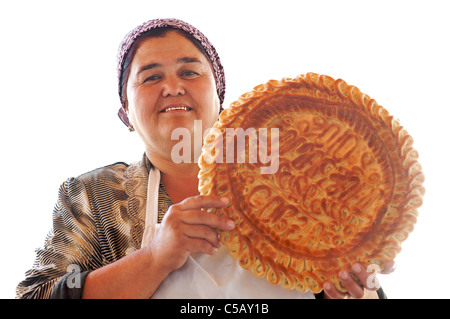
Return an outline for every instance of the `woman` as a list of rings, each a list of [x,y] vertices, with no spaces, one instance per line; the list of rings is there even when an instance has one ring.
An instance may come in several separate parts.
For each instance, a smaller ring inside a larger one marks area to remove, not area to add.
[[[230,230],[235,226],[232,220],[206,213],[207,208],[227,206],[229,199],[210,196],[199,196],[197,175],[199,169],[194,156],[200,150],[192,148],[191,162],[175,164],[170,154],[176,142],[170,138],[176,128],[188,128],[194,137],[194,121],[200,120],[204,131],[217,120],[223,102],[225,86],[223,69],[215,49],[202,33],[187,23],[174,19],[160,19],[149,21],[132,30],[125,38],[120,46],[118,63],[119,93],[122,104],[119,115],[123,122],[139,135],[145,146],[145,153],[141,161],[132,164],[116,163],[67,180],[61,187],[57,204],[54,210],[54,225],[42,248],[38,249],[35,264],[17,288],[17,297],[25,298],[126,298],[173,297],[173,287],[183,287],[183,280],[197,276],[195,267],[216,254],[229,261],[226,252],[222,249],[215,229]],[[350,296],[358,298],[375,293],[360,285],[348,271],[342,271],[341,279],[349,294],[340,293],[331,283],[326,283],[324,297],[343,298]],[[183,294],[174,297],[217,296],[208,291],[202,296],[201,291],[205,286],[199,287],[200,295],[195,295],[195,287],[189,286]],[[352,270],[361,283],[367,283],[369,274],[355,264]],[[267,285],[265,281],[250,275],[244,281],[257,281],[256,285]],[[283,290],[274,292],[274,296],[287,292]],[[192,141],[192,146],[202,147]],[[302,297],[314,297],[311,293]]]

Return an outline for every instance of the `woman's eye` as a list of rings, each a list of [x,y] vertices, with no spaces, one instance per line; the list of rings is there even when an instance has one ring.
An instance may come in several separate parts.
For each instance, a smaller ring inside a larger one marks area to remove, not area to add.
[[[161,79],[161,76],[157,75],[154,75],[150,76],[146,78],[145,77],[144,83],[147,82],[155,82]]]
[[[198,75],[198,73],[194,71],[183,71],[181,74],[181,76],[186,77],[194,77]]]

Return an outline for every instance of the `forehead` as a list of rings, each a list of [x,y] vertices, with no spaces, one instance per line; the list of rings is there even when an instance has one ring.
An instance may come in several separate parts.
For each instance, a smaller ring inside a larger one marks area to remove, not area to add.
[[[187,38],[175,31],[169,31],[163,36],[146,38],[141,41],[132,62],[132,68],[142,64],[143,63],[169,63],[183,57],[195,57],[204,63],[208,63],[207,59],[201,51]]]

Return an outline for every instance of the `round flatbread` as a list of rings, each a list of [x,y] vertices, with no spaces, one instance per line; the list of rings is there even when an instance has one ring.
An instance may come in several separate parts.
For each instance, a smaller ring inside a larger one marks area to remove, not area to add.
[[[300,291],[321,292],[324,281],[329,281],[342,291],[346,291],[338,279],[338,272],[349,267],[357,261],[367,267],[374,263],[382,271],[387,260],[392,260],[401,249],[401,244],[413,229],[424,192],[423,183],[424,177],[411,136],[386,110],[367,95],[340,79],[336,80],[328,76],[309,73],[295,78],[268,82],[243,95],[222,112],[219,119],[206,137],[200,158],[199,189],[202,195],[213,194],[227,197],[232,201],[229,206],[211,212],[234,219],[236,226],[234,230],[221,233],[221,240],[243,268],[251,270],[257,277],[266,277],[269,282]]]

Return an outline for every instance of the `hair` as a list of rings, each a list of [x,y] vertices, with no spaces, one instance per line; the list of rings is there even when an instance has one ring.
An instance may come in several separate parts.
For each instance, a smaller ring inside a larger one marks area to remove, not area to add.
[[[126,89],[130,72],[131,66],[132,61],[141,43],[148,38],[163,37],[170,31],[174,31],[178,33],[192,42],[209,61],[210,61],[208,56],[205,50],[201,44],[193,37],[188,33],[182,30],[176,28],[170,27],[159,27],[161,28],[152,29],[144,33],[137,38],[130,48],[124,60],[120,79],[121,95],[121,101],[122,105],[126,105],[127,97],[126,93]]]

